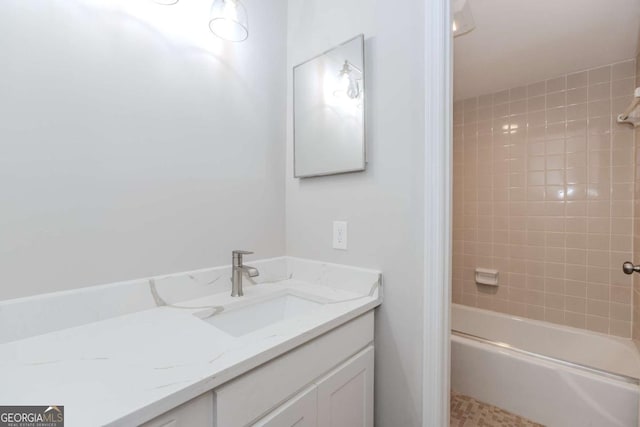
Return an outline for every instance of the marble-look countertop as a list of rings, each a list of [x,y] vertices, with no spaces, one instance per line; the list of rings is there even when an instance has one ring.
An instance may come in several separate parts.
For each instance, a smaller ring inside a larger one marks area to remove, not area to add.
[[[227,291],[175,304],[165,305],[104,320],[0,344],[0,405],[65,405],[66,427],[138,425],[180,405],[374,308],[381,303],[379,280],[372,284],[368,294],[298,279],[287,279],[245,287],[245,297],[232,299]],[[297,317],[279,322],[240,337],[229,335],[200,319],[219,312],[220,306],[229,311],[236,304],[244,305],[276,294],[294,292],[324,302],[320,307]]]

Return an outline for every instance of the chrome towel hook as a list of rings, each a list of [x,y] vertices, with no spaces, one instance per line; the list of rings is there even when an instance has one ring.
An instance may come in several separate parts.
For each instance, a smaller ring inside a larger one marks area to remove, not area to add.
[[[626,261],[623,265],[623,272],[628,275],[630,275],[634,273],[635,272],[640,272],[640,265],[634,265],[633,263]]]

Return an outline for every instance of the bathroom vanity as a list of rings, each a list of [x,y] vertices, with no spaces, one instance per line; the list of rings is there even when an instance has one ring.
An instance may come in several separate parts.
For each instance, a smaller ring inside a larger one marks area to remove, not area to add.
[[[5,385],[0,389],[0,400],[25,405],[43,402],[65,406],[65,426],[218,426],[373,426],[374,309],[382,302],[381,274],[374,271],[285,257],[252,263],[261,275],[244,281],[244,297],[231,297],[231,267],[223,267],[4,302],[0,304],[0,370]]]
[[[243,426],[247,425],[266,426],[373,426],[373,313],[369,312],[265,364],[146,423],[145,427],[180,426]]]

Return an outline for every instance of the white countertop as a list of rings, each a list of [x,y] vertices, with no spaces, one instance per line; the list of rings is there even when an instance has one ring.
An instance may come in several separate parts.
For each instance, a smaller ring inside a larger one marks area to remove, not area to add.
[[[10,342],[0,345],[0,404],[23,405],[65,405],[66,427],[104,425],[136,425],[149,420],[222,384],[376,307],[381,302],[377,285],[367,295],[293,279],[245,287],[245,297],[231,298],[227,291],[178,304],[183,308],[159,307]],[[329,302],[306,314],[274,324],[237,338],[226,334],[197,317],[194,313],[202,313],[205,306],[224,306],[227,310],[234,304],[245,304],[272,294],[293,291],[324,299]]]

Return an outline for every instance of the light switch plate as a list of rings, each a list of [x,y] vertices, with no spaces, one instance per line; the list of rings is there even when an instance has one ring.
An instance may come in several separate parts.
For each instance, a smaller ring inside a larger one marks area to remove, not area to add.
[[[347,236],[348,238],[347,221],[333,221],[333,249],[347,250]]]

